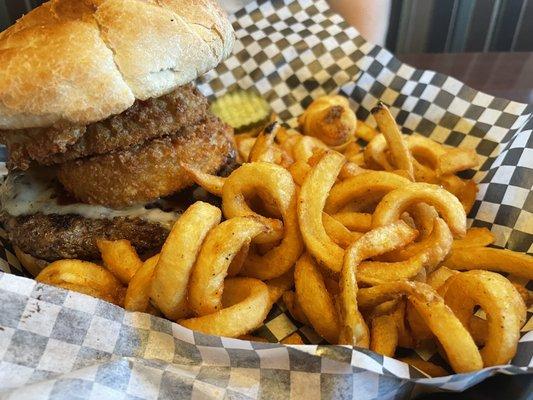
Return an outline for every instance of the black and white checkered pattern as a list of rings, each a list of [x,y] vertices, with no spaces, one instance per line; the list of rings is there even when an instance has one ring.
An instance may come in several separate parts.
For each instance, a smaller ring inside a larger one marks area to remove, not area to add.
[[[0,399],[26,399],[39,398],[64,399],[74,397],[92,399],[110,398],[147,399],[200,398],[219,399],[317,398],[321,395],[326,398],[344,399],[353,398],[402,398],[428,389],[461,390],[501,371],[508,373],[525,373],[521,368],[495,368],[475,374],[458,375],[430,380],[414,369],[396,360],[375,354],[367,350],[355,351],[348,347],[336,346],[285,346],[277,344],[251,342],[199,334],[164,319],[141,313],[133,313],[92,297],[39,284],[33,280],[9,274],[0,273],[0,379]]]
[[[2,252],[0,259],[0,283],[0,398],[70,398],[74,393],[81,398],[165,398],[183,397],[204,398],[314,398],[318,395],[329,398],[402,398],[428,390],[463,390],[496,373],[519,374],[533,371],[533,320],[530,312],[513,366],[487,369],[477,373],[427,379],[419,371],[400,362],[368,351],[339,346],[320,346],[318,335],[291,319],[282,305],[275,307],[258,334],[277,342],[297,330],[311,345],[301,346],[255,343],[198,334],[170,322],[146,314],[130,313],[99,300],[41,285],[16,275],[25,275],[1,229]],[[265,96],[281,119],[291,124],[313,99],[324,94],[339,91],[350,98],[359,118],[371,124],[370,110],[379,99],[391,105],[391,110],[406,133],[416,132],[453,146],[475,147],[484,164],[473,176],[480,184],[480,193],[470,216],[473,225],[489,227],[497,236],[497,245],[521,251],[533,252],[533,107],[497,98],[475,91],[455,79],[430,71],[417,70],[398,61],[388,51],[368,43],[329,9],[325,1],[298,0],[273,0],[250,4],[233,16],[237,39],[233,56],[197,83],[206,95],[217,96],[229,89],[254,87]],[[435,350],[420,351],[421,358],[435,360]]]

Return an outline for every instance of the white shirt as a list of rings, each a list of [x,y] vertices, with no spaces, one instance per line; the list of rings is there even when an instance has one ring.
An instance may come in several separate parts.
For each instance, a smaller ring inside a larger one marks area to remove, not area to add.
[[[218,0],[221,5],[226,11],[229,15],[237,11],[242,8],[247,4],[253,1],[251,0]]]

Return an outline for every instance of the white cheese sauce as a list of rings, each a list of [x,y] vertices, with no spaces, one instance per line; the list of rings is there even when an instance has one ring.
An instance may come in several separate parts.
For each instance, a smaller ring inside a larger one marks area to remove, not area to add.
[[[48,214],[77,214],[87,218],[96,219],[111,219],[117,217],[125,217],[138,218],[151,223],[157,223],[169,230],[180,214],[176,212],[169,212],[156,208],[147,208],[143,205],[136,205],[117,210],[98,205],[91,205],[82,203],[58,204],[53,174],[44,169],[39,171],[10,173],[0,188],[0,202],[2,209],[13,216],[28,215],[37,213]]]

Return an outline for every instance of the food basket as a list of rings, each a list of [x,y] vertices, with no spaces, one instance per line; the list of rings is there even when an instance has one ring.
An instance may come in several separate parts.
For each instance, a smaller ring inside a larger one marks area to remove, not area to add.
[[[295,322],[281,305],[275,306],[257,333],[274,343],[260,343],[210,336],[191,331],[167,320],[146,314],[132,313],[98,299],[36,283],[21,266],[1,230],[0,290],[0,398],[122,398],[163,399],[181,397],[208,398],[316,398],[318,393],[327,398],[403,398],[430,391],[461,391],[495,374],[525,374],[533,372],[533,321],[530,309],[512,365],[484,369],[475,373],[429,378],[415,368],[396,360],[366,350],[320,344],[317,335]],[[471,225],[489,228],[497,237],[496,245],[523,252],[531,252],[533,248],[533,107],[481,93],[450,77],[431,71],[417,70],[401,62],[385,49],[367,42],[337,15],[331,12],[325,1],[298,0],[275,0],[252,3],[232,16],[237,39],[233,55],[216,69],[200,79],[197,85],[204,94],[215,97],[235,88],[254,88],[265,97],[281,120],[291,125],[313,99],[325,94],[338,92],[348,97],[359,119],[372,124],[371,109],[380,100],[387,103],[405,133],[415,132],[452,146],[475,148],[483,162],[473,176],[480,189],[469,219]],[[311,344],[294,346],[275,343],[297,330]],[[426,350],[420,357],[430,359],[438,356],[436,351]]]

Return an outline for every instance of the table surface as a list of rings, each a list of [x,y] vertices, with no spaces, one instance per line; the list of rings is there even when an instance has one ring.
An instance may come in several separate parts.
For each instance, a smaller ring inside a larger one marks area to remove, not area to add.
[[[460,53],[438,54],[400,54],[397,58],[417,68],[434,70],[454,77],[476,89],[495,96],[526,103],[533,103],[533,53],[525,52],[521,53]],[[445,400],[453,399],[470,400],[507,399],[522,400],[531,399],[533,391],[533,377],[529,376],[508,376],[500,375],[489,379],[482,383],[460,394],[446,394],[442,393],[423,396],[420,399]]]
[[[533,104],[533,52],[502,52],[498,53],[450,53],[400,54],[397,58],[417,68],[434,70],[454,77],[464,82],[475,89],[488,93],[495,96],[530,104]]]

